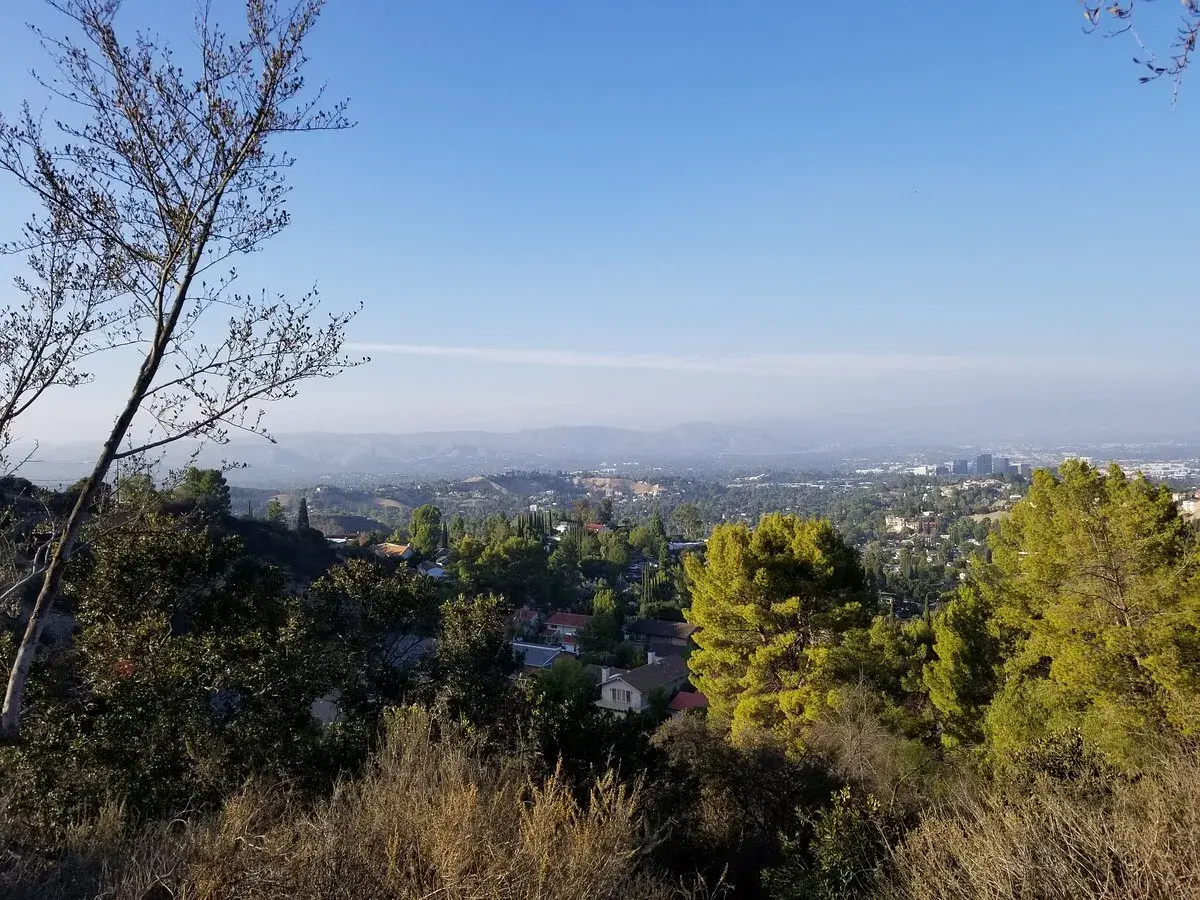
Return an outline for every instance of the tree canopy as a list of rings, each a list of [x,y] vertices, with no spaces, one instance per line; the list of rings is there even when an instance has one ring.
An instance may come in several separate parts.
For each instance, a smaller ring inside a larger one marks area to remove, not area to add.
[[[189,466],[174,493],[178,498],[193,501],[206,518],[222,518],[230,513],[230,489],[224,474],[218,469],[203,469]]]
[[[442,515],[440,510],[437,506],[430,504],[424,504],[413,510],[409,527],[410,541],[422,555],[432,555],[438,548],[442,534]]]
[[[992,538],[992,563],[976,567],[972,585],[957,596],[937,622],[936,662],[927,675],[932,698],[946,719],[948,734],[962,738],[985,736],[997,758],[1009,758],[1034,741],[1075,730],[1117,764],[1136,768],[1166,735],[1194,736],[1200,729],[1200,577],[1195,536],[1180,518],[1167,488],[1124,474],[1116,465],[1104,473],[1080,461],[1067,461],[1057,476],[1037,471],[1030,492]]]
[[[827,686],[832,651],[847,630],[867,624],[871,607],[857,553],[824,520],[803,520],[783,514],[766,515],[753,530],[742,523],[718,526],[710,537],[705,562],[690,556],[684,562],[693,597],[687,620],[700,627],[694,638],[698,648],[689,658],[694,683],[709,699],[711,717],[731,728],[735,738],[765,727],[784,735],[793,746],[801,746],[803,726],[814,719],[822,707],[822,688]]]

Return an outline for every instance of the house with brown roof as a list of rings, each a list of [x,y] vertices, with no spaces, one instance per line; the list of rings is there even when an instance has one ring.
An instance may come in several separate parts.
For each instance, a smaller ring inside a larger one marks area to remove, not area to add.
[[[645,666],[605,678],[600,685],[601,695],[596,704],[600,708],[622,713],[639,712],[648,708],[655,693],[671,695],[688,683],[689,671],[686,663],[681,656],[660,657],[651,652],[649,662]]]
[[[626,628],[627,635],[632,642],[645,646],[685,648],[689,645],[691,636],[698,627],[688,622],[675,622],[653,619],[644,619],[630,623]]]
[[[407,561],[415,555],[416,551],[410,543],[400,544],[388,542],[382,542],[371,547],[371,552],[381,558],[396,561]]]
[[[578,638],[580,633],[593,618],[588,615],[565,612],[556,612],[545,621],[545,632],[549,638],[574,653],[578,653]]]

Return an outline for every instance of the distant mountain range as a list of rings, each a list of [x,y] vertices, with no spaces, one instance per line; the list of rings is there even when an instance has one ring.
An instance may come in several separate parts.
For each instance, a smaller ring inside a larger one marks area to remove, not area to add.
[[[786,455],[810,456],[813,463],[829,458],[833,448],[805,440],[795,427],[762,427],[697,423],[650,431],[598,426],[528,429],[511,432],[457,431],[392,434],[295,433],[278,435],[275,444],[264,440],[238,439],[225,446],[207,446],[201,451],[198,464],[214,466],[228,459],[246,467],[230,475],[231,482],[252,485],[278,485],[351,475],[384,476],[454,477],[509,469],[574,470],[601,466],[642,467],[709,463],[717,459]],[[69,481],[82,476],[97,447],[93,444],[43,445],[21,474],[42,482]],[[186,450],[167,457],[167,466],[186,462]]]
[[[568,426],[520,430],[511,432],[457,431],[386,434],[291,433],[278,435],[276,442],[243,438],[223,446],[205,446],[197,459],[200,465],[217,466],[226,460],[245,466],[228,475],[234,485],[277,488],[327,481],[377,480],[382,483],[405,478],[453,478],[512,470],[569,471],[613,467],[628,471],[657,469],[720,472],[747,468],[826,469],[853,460],[860,465],[919,450],[938,460],[972,451],[969,447],[919,442],[914,434],[882,434],[883,429],[868,423],[849,429],[824,423],[783,420],[768,422],[723,425],[706,423],[683,424],[650,431],[600,426]],[[98,447],[94,443],[42,445],[20,474],[42,483],[71,482],[85,473]],[[190,448],[179,448],[163,461],[167,467],[186,464]],[[1176,445],[1170,455],[1183,454],[1183,446]]]

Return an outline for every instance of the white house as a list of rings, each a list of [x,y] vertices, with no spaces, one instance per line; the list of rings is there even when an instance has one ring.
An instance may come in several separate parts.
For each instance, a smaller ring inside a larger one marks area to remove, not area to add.
[[[657,691],[669,696],[687,684],[689,674],[686,662],[681,656],[660,657],[651,652],[647,665],[629,671],[613,674],[606,670],[602,671],[601,696],[596,705],[601,708],[623,713],[643,711],[649,707],[651,698]]]

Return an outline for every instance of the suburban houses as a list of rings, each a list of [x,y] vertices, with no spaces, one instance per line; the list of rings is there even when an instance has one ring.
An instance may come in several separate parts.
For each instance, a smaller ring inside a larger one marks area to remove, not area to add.
[[[582,657],[597,692],[596,706],[614,713],[636,713],[651,709],[674,716],[708,706],[706,699],[691,688],[686,660],[697,627],[689,623],[656,618],[631,618],[617,629],[612,621],[569,609],[523,605],[512,612],[504,629],[519,671],[531,676],[551,670],[559,660]],[[373,556],[435,581],[455,582],[462,576],[444,545],[433,551],[420,551],[416,543],[392,541],[361,545]],[[640,553],[622,563],[615,577],[623,580],[616,589],[629,591],[621,601],[629,613],[638,607],[626,585],[651,583],[660,562]],[[616,532],[615,527],[590,521],[579,524],[560,522],[541,532],[548,552],[565,534],[603,536]],[[429,650],[417,640],[398,641],[395,665],[404,669]],[[663,550],[676,554],[681,551],[704,549],[704,541],[666,540]],[[336,697],[323,698],[320,713],[328,720],[338,714]],[[599,590],[604,578],[593,576],[581,585]]]

